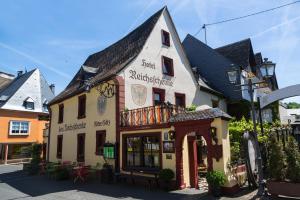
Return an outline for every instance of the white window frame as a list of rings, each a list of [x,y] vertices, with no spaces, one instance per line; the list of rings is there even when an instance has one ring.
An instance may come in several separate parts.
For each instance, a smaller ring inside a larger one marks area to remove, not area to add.
[[[10,128],[9,131],[9,135],[14,136],[20,136],[25,135],[23,136],[29,135],[30,131],[30,129],[31,123],[29,121],[25,121],[11,120],[9,123]],[[19,133],[12,133],[12,130],[13,122],[17,122],[20,123],[19,128]],[[26,133],[20,133],[21,127],[21,123],[28,123],[28,132]]]

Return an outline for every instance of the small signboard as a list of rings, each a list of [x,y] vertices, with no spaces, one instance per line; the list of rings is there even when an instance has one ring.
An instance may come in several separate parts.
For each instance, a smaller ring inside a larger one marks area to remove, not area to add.
[[[105,144],[103,150],[104,153],[103,154],[104,158],[113,159],[115,158],[115,147],[114,145],[109,143],[110,144]]]

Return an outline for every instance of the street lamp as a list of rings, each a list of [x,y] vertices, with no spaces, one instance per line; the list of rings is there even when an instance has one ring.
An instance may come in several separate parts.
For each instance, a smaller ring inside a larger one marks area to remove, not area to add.
[[[264,78],[269,78],[273,76],[275,71],[275,66],[276,64],[271,61],[268,61],[268,58],[264,58],[264,61],[260,67],[260,69],[261,73]]]
[[[245,86],[247,87],[250,98],[252,116],[254,133],[253,135],[254,139],[254,145],[256,149],[256,161],[258,169],[259,186],[258,195],[262,195],[264,191],[263,174],[262,163],[262,159],[258,141],[257,134],[257,128],[256,115],[253,97],[254,95],[254,90],[260,88],[259,85],[262,83],[266,83],[266,81],[252,83],[252,78],[254,77],[252,73],[250,72],[244,71],[248,74],[244,77],[247,79],[247,83],[245,84],[240,85],[236,85],[240,76],[240,68],[235,67],[232,63],[231,65],[231,69],[227,71],[228,78],[230,83],[241,87],[241,86]],[[266,79],[272,77],[274,74],[275,64],[265,59],[260,68],[263,78]]]

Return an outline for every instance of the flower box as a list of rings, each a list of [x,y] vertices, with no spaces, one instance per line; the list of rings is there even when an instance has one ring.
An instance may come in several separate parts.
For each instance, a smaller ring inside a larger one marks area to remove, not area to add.
[[[296,183],[281,181],[273,181],[269,180],[268,182],[267,180],[267,185],[268,191],[272,196],[276,196],[281,195],[291,197],[300,197],[300,183]]]

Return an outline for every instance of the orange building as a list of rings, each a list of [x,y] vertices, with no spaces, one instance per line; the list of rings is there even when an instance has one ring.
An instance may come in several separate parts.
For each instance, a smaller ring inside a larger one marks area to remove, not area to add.
[[[48,102],[54,97],[54,85],[49,86],[45,79],[38,69],[36,69],[25,73],[19,72],[17,77],[4,88],[0,92],[0,162],[2,163],[15,162],[30,157],[28,150],[29,146],[34,143],[43,143],[43,131],[48,121],[49,114],[47,107]]]

